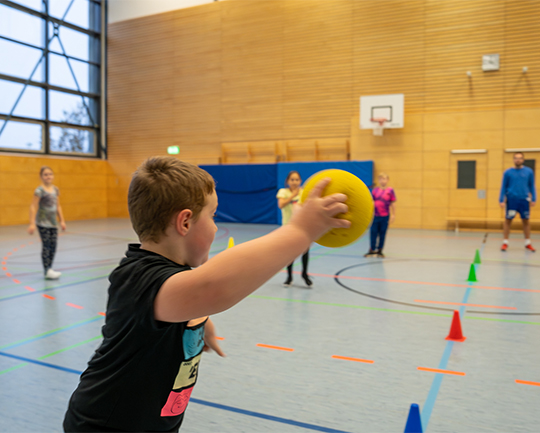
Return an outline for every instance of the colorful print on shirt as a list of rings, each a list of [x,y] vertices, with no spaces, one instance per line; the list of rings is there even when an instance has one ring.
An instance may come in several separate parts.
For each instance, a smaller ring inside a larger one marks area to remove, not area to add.
[[[181,365],[168,399],[161,411],[161,417],[176,416],[181,415],[185,411],[198,376],[198,369],[201,358],[204,345],[204,322],[192,328],[186,328],[183,334],[183,345],[185,360]]]
[[[375,216],[379,216],[384,217],[389,215],[389,207],[392,202],[396,201],[396,197],[393,188],[385,188],[384,190],[378,187],[377,187],[372,190],[372,195],[374,200],[375,210]]]

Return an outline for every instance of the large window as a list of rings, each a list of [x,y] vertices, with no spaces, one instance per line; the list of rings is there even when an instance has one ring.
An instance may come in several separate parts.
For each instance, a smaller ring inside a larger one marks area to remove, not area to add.
[[[28,152],[99,157],[105,157],[104,68],[104,46],[105,0],[0,0],[0,151]]]

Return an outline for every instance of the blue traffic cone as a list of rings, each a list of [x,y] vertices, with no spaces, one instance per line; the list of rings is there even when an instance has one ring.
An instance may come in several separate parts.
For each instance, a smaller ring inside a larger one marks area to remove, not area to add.
[[[404,433],[423,433],[421,422],[420,415],[420,410],[418,404],[411,404],[410,410],[405,428]]]

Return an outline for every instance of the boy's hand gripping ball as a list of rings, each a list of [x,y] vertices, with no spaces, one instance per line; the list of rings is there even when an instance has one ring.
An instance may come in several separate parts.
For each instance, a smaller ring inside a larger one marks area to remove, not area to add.
[[[331,178],[332,180],[328,186],[323,190],[322,196],[330,195],[336,193],[343,193],[348,197],[345,203],[349,209],[347,213],[343,214],[338,214],[337,217],[351,221],[351,228],[333,228],[319,239],[315,242],[321,245],[334,248],[346,246],[354,242],[363,234],[370,224],[373,218],[374,212],[374,205],[371,193],[366,185],[357,177],[349,172],[337,169],[330,169],[321,171],[313,175],[306,181],[301,199],[301,203],[306,200],[311,190],[317,183],[325,178]]]

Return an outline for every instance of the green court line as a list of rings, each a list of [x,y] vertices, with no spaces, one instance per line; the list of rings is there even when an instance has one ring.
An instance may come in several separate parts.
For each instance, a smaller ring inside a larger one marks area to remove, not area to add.
[[[390,309],[384,308],[371,307],[355,305],[334,303],[330,303],[317,301],[313,301],[283,298],[273,297],[258,295],[250,295],[249,298],[263,299],[268,300],[275,300],[289,302],[302,303],[307,304],[329,306],[346,308],[361,309],[378,311],[382,311],[403,313],[421,315],[444,317],[452,317],[452,314],[433,313],[425,312],[417,312],[405,310]]]
[[[331,303],[316,301],[303,300],[256,295],[250,295],[249,298],[269,300],[274,300],[288,302],[302,303],[307,304],[329,306],[347,308],[360,309],[378,311],[382,311],[400,313],[441,317],[451,317],[454,315],[450,314],[435,313],[421,312],[384,308],[371,307],[347,304]],[[532,325],[540,325],[540,322],[533,322],[516,320],[506,319],[487,318],[475,316],[465,316],[466,319],[491,321],[512,323],[516,323]]]
[[[69,325],[44,332],[40,334],[23,339],[14,343],[10,343],[0,347],[0,351],[8,347],[19,345],[28,341],[38,339],[36,338],[44,337],[50,334],[58,333],[65,329],[75,327],[79,325],[85,324],[85,323],[94,321],[98,318],[104,318],[100,315],[98,315]]]
[[[536,325],[540,325],[540,322],[532,322],[516,320],[506,319],[500,319],[483,317],[473,316],[465,316],[465,319],[479,320],[492,321],[502,322],[515,323],[523,324]]]
[[[38,360],[45,359],[52,356],[66,351],[80,346],[85,344],[102,338],[102,334],[97,336],[78,343],[76,343],[63,349],[61,349],[43,356],[37,358]]]
[[[52,356],[69,350],[80,346],[96,340],[102,338],[100,334],[99,336],[94,337],[67,347],[37,358],[39,360],[45,359]],[[0,375],[4,374],[9,372],[23,367],[30,364],[28,363],[21,363],[10,368],[0,371]]]

